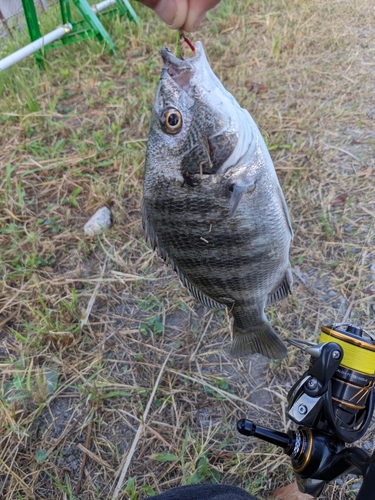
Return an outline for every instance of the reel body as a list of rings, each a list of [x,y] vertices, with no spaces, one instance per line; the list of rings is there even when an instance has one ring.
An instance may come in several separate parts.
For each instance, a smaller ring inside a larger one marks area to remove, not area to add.
[[[288,392],[288,417],[299,426],[297,430],[284,433],[260,427],[245,419],[239,421],[237,427],[240,433],[257,437],[282,447],[291,458],[299,489],[314,496],[319,496],[326,483],[345,473],[350,472],[367,476],[367,485],[372,482],[371,487],[367,486],[373,492],[375,485],[375,477],[369,478],[369,471],[375,472],[375,452],[372,458],[364,449],[356,447],[346,447],[346,443],[353,443],[362,437],[370,424],[374,408],[375,364],[375,340],[369,333],[358,327],[347,324],[340,324],[329,327],[323,326],[319,344],[297,339],[289,339],[290,343],[302,349],[311,356],[309,368]],[[360,493],[357,498],[367,498]]]
[[[323,326],[319,344],[312,345],[303,341],[291,339],[291,343],[303,349],[311,355],[309,368],[298,382],[293,386],[288,395],[288,417],[299,425],[320,429],[332,434],[347,443],[352,443],[361,438],[366,431],[370,423],[374,409],[375,361],[375,341],[362,337],[363,329],[350,325],[342,325],[330,327]],[[347,326],[347,331],[342,327]]]

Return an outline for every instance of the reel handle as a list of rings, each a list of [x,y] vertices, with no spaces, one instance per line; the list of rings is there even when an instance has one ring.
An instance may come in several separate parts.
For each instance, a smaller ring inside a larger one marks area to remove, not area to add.
[[[237,424],[237,428],[238,432],[246,436],[253,436],[285,449],[288,449],[294,445],[294,441],[292,437],[288,434],[263,427],[257,425],[253,422],[249,420],[245,419],[240,419]]]

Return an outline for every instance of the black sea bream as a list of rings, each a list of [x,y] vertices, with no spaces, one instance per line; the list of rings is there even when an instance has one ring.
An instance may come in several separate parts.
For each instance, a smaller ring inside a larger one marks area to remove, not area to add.
[[[285,358],[286,348],[269,323],[264,312],[265,307],[287,297],[292,287],[292,277],[288,254],[293,234],[286,204],[271,158],[257,126],[247,111],[241,108],[233,96],[227,92],[210,67],[201,43],[197,42],[194,56],[185,60],[178,59],[164,47],[161,51],[163,67],[154,102],[147,148],[142,211],[146,235],[158,250],[162,258],[170,263],[190,292],[201,302],[211,308],[229,307],[234,319],[231,354],[238,356],[258,352],[270,358]]]

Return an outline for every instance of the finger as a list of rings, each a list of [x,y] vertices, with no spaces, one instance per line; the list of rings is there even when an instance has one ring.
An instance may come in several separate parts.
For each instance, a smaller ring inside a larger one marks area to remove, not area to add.
[[[172,29],[177,29],[182,27],[185,21],[187,16],[188,6],[188,0],[140,0],[143,4],[150,8],[154,10],[157,15]]]
[[[185,21],[182,27],[185,31],[190,32],[197,28],[201,21],[204,19],[206,12],[214,7],[218,4],[220,0],[189,0],[189,7]]]

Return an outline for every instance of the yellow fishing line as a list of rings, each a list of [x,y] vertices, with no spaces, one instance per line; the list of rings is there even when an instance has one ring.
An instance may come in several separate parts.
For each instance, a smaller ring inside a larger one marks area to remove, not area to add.
[[[321,332],[319,343],[330,342],[335,342],[343,348],[344,355],[341,364],[346,367],[369,375],[375,375],[375,347],[359,340],[353,339],[342,334],[325,327],[325,331]],[[343,340],[344,337],[348,340]]]

